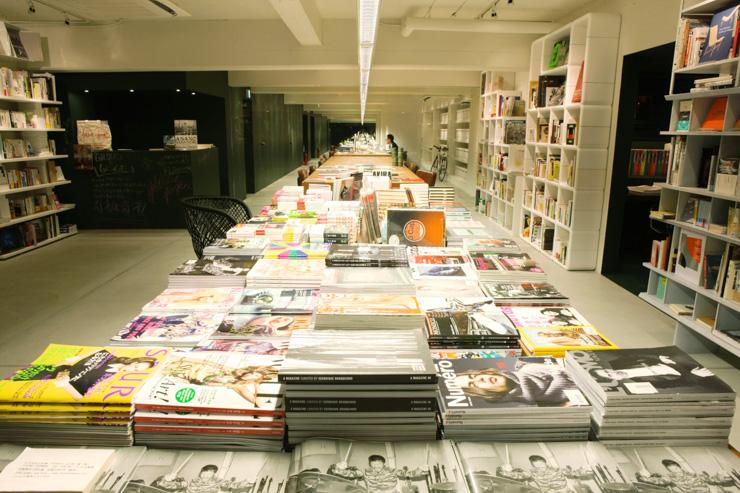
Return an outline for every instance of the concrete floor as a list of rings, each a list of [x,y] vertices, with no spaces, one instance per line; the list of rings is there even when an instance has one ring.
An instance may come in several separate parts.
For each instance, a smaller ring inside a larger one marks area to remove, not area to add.
[[[86,230],[73,237],[0,263],[0,371],[7,374],[35,358],[49,342],[76,344],[102,345],[139,311],[141,307],[166,287],[168,273],[185,260],[194,256],[187,231],[181,230]],[[672,320],[606,278],[595,272],[568,272],[524,243],[523,249],[532,255],[545,269],[551,282],[570,298],[574,306],[593,324],[621,347],[648,347],[672,344],[674,325]],[[739,373],[722,359],[710,354],[696,355],[700,362],[728,381],[736,390],[740,390]],[[287,184],[295,184],[295,173],[290,173],[262,191],[247,197],[247,202],[255,215],[269,200],[276,189]],[[475,189],[458,177],[450,176],[444,184],[457,187],[459,201],[472,208]],[[731,444],[740,445],[740,427],[735,425]],[[497,225],[483,216],[475,216],[503,235]]]

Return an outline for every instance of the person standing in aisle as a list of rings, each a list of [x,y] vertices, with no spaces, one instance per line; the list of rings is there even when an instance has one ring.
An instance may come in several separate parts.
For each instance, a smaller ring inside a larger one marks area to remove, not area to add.
[[[394,165],[399,165],[399,146],[395,143],[395,139],[393,134],[387,134],[386,143],[390,148],[391,155],[392,159]]]

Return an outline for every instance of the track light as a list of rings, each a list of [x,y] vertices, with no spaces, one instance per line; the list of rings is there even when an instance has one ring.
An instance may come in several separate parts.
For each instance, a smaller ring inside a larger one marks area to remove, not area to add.
[[[70,26],[71,24],[71,20],[69,16],[65,11],[64,13],[64,22],[66,26]]]
[[[28,0],[28,13],[31,14],[35,14],[36,12],[35,4],[34,4],[33,0]]]

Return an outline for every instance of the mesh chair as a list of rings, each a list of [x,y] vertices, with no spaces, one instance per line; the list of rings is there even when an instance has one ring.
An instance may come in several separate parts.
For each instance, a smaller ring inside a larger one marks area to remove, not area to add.
[[[413,163],[407,163],[406,166],[410,171],[416,174],[419,169],[419,167],[417,164]]]
[[[221,196],[194,196],[181,199],[184,209],[186,226],[191,238],[194,251],[200,259],[203,254],[203,249],[218,239],[225,238],[227,230],[238,224],[247,222],[252,216],[248,206],[242,201],[234,198]]]
[[[432,187],[436,184],[437,173],[424,170],[418,170],[415,174],[430,186],[428,187]]]

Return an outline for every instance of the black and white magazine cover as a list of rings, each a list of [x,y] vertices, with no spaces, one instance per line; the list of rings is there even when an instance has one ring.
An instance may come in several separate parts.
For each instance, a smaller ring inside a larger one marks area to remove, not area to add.
[[[176,276],[183,275],[193,276],[197,275],[208,276],[235,276],[246,275],[256,262],[257,257],[223,257],[206,256],[197,260],[188,260],[176,268],[170,275]]]
[[[701,398],[734,400],[735,394],[731,387],[679,348],[674,346],[652,348],[620,349],[608,351],[567,351],[566,356],[566,364],[575,370],[575,379],[582,380],[607,400],[614,398],[618,399],[633,398],[643,400],[695,400]]]
[[[472,493],[497,493],[502,492],[539,493],[600,493],[637,492],[621,472],[606,448],[597,442],[519,443],[479,442],[457,442],[457,448]]]
[[[319,298],[319,290],[308,288],[246,288],[240,300],[232,309],[233,313],[289,313],[310,314],[316,308]]]
[[[628,480],[632,481],[638,491],[661,491],[681,493],[740,493],[740,459],[726,447],[716,447],[683,446],[679,447],[611,447],[609,451]]]
[[[325,492],[364,493],[468,493],[461,467],[457,459],[450,441],[377,442],[312,439],[301,444],[294,449],[289,478],[285,493],[312,493]]]
[[[118,448],[112,458],[111,462],[108,463],[100,476],[92,491],[94,493],[116,493],[122,490],[145,452],[147,447],[139,446]]]
[[[223,493],[279,493],[283,489],[290,465],[289,454],[253,452],[213,452],[148,449],[132,474],[122,493]]]

